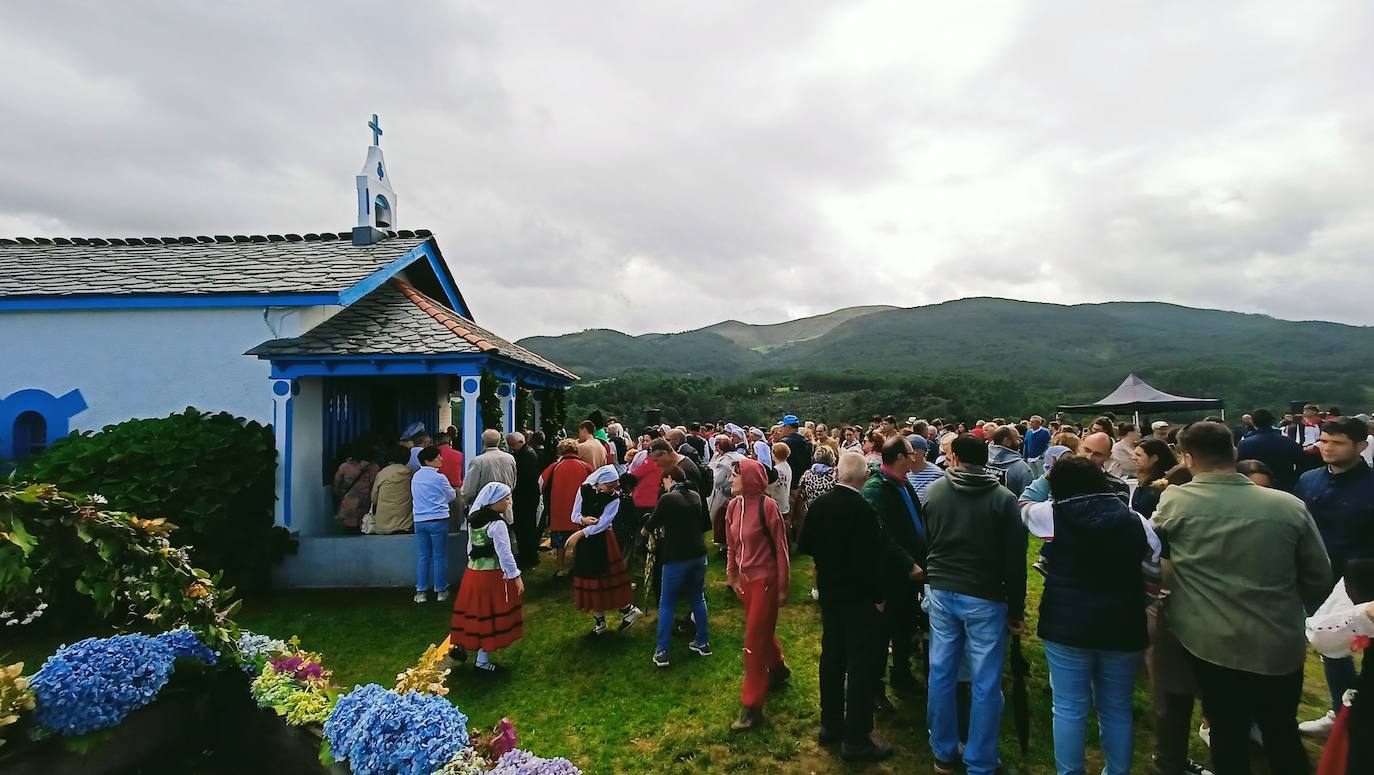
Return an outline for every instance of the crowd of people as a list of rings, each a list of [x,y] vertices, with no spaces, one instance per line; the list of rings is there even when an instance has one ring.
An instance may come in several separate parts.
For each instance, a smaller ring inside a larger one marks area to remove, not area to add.
[[[779,610],[787,601],[795,552],[814,558],[813,591],[822,624],[819,739],[846,760],[882,760],[892,749],[873,737],[873,717],[894,707],[889,694],[925,694],[929,741],[937,773],[997,771],[1005,655],[1025,631],[1028,543],[1040,544],[1033,568],[1045,578],[1036,622],[1053,694],[1053,750],[1059,773],[1084,773],[1088,715],[1095,712],[1107,774],[1130,772],[1134,755],[1131,698],[1139,667],[1146,667],[1153,696],[1154,767],[1163,774],[1208,772],[1188,757],[1194,704],[1199,699],[1214,772],[1249,773],[1250,745],[1260,742],[1275,774],[1310,771],[1301,736],[1328,738],[1321,773],[1374,772],[1374,710],[1361,709],[1361,691],[1372,671],[1356,669],[1355,655],[1374,633],[1374,427],[1368,416],[1347,417],[1310,406],[1298,417],[1257,410],[1232,429],[1216,417],[1178,427],[1160,419],[1146,430],[1104,414],[1081,427],[1060,419],[964,423],[883,416],[833,429],[788,415],[768,429],[726,422],[650,427],[632,438],[620,423],[586,421],[551,450],[521,434],[484,433],[482,451],[456,483],[445,474],[443,445],[416,444],[411,479],[411,507],[417,542],[417,602],[447,596],[442,554],[421,526],[466,508],[469,562],[453,607],[452,641],[477,653],[476,668],[495,671],[490,655],[522,635],[522,573],[537,563],[546,533],[558,577],[571,575],[574,607],[591,615],[593,636],[634,625],[644,614],[634,603],[639,568],[659,608],[653,665],[668,668],[673,632],[690,635],[689,651],[711,656],[705,591],[710,547],[724,555],[725,579],[744,609],[743,679],[737,733],[763,724],[767,695],[785,685],[791,673],[775,631]],[[1297,715],[1308,648],[1323,654],[1330,712],[1300,724]],[[370,484],[385,496],[386,468]]]

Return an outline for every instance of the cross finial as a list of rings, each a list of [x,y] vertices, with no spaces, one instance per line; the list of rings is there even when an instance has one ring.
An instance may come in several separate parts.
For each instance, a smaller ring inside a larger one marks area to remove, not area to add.
[[[368,125],[372,130],[374,136],[373,143],[374,146],[379,145],[380,138],[383,133],[379,121],[377,114],[373,114]]]

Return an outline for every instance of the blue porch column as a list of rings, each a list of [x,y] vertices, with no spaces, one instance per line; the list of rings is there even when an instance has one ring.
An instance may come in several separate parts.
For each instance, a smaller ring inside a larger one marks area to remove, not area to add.
[[[293,398],[299,389],[292,380],[280,379],[272,379],[273,415],[273,428],[278,456],[275,480],[276,501],[274,513],[276,525],[290,529],[291,525],[292,408]]]
[[[504,380],[498,388],[498,395],[501,399],[503,417],[504,433],[509,434],[516,431],[515,405],[516,393],[516,382],[512,380]]]
[[[462,451],[464,458],[464,467],[465,471],[472,461],[481,451],[479,444],[479,423],[478,404],[480,392],[480,379],[475,376],[462,376],[460,384],[463,417],[462,426]]]

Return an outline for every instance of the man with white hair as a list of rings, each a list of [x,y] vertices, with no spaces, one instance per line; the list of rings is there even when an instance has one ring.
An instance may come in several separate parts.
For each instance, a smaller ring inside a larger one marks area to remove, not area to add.
[[[799,540],[799,550],[814,557],[819,588],[822,626],[820,677],[821,724],[818,736],[822,746],[839,742],[841,757],[847,761],[881,761],[891,754],[890,746],[872,740],[874,699],[886,661],[885,602],[892,577],[902,575],[914,580],[922,571],[908,553],[895,543],[881,525],[878,515],[860,492],[868,475],[867,462],[859,452],[847,452],[839,458],[836,487],[814,500]]]
[[[502,437],[500,431],[493,429],[487,429],[482,433],[483,452],[472,460],[465,477],[462,493],[464,503],[472,503],[483,487],[490,482],[498,481],[513,489],[516,483],[516,462],[514,457],[499,448]],[[504,518],[508,525],[514,525],[514,511],[508,506]]]

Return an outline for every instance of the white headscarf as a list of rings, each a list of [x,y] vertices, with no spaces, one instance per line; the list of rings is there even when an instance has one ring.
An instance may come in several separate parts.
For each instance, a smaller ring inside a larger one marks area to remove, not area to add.
[[[506,484],[499,482],[490,482],[483,487],[476,496],[474,501],[469,510],[469,515],[476,513],[479,509],[502,500],[511,494],[511,488]]]
[[[619,481],[620,475],[616,470],[615,466],[607,464],[597,469],[584,480],[584,485],[601,485]]]

